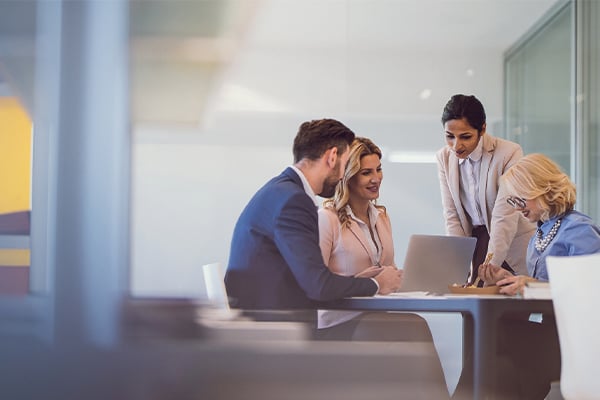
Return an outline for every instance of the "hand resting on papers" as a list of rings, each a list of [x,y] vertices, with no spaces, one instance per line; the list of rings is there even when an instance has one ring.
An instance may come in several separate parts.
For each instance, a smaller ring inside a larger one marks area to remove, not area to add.
[[[500,293],[510,295],[522,294],[526,283],[532,281],[536,281],[536,279],[528,276],[520,275],[514,275],[508,271],[500,267],[489,264],[483,264],[479,267],[478,274],[485,283],[486,286],[494,285],[501,286]]]
[[[395,292],[399,289],[402,281],[403,270],[400,270],[393,266],[372,266],[354,275],[357,278],[373,278],[378,282],[380,290],[376,293],[383,295]]]

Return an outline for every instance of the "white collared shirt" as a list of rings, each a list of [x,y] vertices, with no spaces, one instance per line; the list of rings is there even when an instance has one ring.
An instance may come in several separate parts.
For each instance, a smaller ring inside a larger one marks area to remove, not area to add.
[[[350,206],[346,206],[346,211],[349,217],[355,221],[367,239],[367,243],[369,247],[367,251],[372,262],[372,265],[376,266],[380,265],[380,261],[382,256],[382,245],[376,226],[376,222],[380,212],[374,205],[373,203],[369,203],[369,221],[371,226],[370,229],[366,223],[355,216]],[[373,233],[373,238],[370,233],[371,229]]]
[[[306,193],[313,201],[314,202],[315,206],[319,207],[319,203],[313,190],[305,176],[300,169],[293,165],[290,165],[290,169],[291,167],[299,176],[302,182],[304,189]]]
[[[465,210],[471,218],[472,226],[485,225],[485,219],[483,218],[482,209],[478,196],[480,185],[480,173],[483,148],[482,150],[483,140],[480,139],[478,144],[474,151],[465,159],[459,159],[460,175],[460,196],[461,202]]]

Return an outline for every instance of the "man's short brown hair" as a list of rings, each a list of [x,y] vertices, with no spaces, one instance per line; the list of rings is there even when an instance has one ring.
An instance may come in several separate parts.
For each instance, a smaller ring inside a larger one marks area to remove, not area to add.
[[[322,119],[318,120],[314,120],[302,123],[294,140],[293,150],[294,158],[294,164],[303,159],[314,160],[318,159],[329,149],[333,147],[337,148],[340,154],[346,150],[355,138],[354,132],[337,120],[331,119]]]

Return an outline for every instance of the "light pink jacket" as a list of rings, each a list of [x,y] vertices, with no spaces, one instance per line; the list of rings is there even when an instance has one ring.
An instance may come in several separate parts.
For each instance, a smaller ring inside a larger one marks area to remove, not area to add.
[[[349,228],[342,228],[336,212],[330,209],[319,209],[319,225],[320,245],[324,261],[331,271],[339,275],[352,276],[373,265],[377,255],[371,253],[367,238],[355,221],[351,220]],[[380,210],[375,225],[382,246],[381,265],[390,265],[395,266],[391,223],[387,214]]]
[[[372,254],[364,233],[353,219],[348,228],[343,228],[335,211],[321,208],[318,212],[320,245],[324,262],[333,273],[346,276],[352,276],[373,265],[376,260],[376,254]],[[394,253],[391,223],[387,214],[380,210],[375,225],[382,247],[382,252],[380,262],[382,266],[396,266],[394,259]],[[327,328],[349,320],[361,314],[360,312],[337,311],[331,310],[318,310],[318,328]]]
[[[535,224],[529,222],[516,210],[506,203],[506,199],[510,193],[504,193],[504,189],[499,187],[499,177],[523,155],[522,149],[518,144],[486,134],[482,135],[483,150],[480,173],[479,200],[487,229],[490,234],[490,240],[487,251],[494,253],[491,263],[500,266],[504,260],[519,274],[527,275],[526,260],[527,245],[535,230]],[[460,185],[459,160],[450,147],[446,146],[437,152],[438,171],[446,230],[446,234],[458,236],[470,236],[472,229],[470,220],[462,205],[460,198]]]

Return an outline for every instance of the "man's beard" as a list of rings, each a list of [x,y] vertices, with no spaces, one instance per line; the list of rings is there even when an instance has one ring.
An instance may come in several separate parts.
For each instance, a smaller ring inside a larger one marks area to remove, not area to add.
[[[336,165],[330,175],[328,175],[323,184],[322,190],[318,195],[325,198],[331,198],[335,193],[336,188],[340,181],[339,174],[341,165],[338,159]]]

